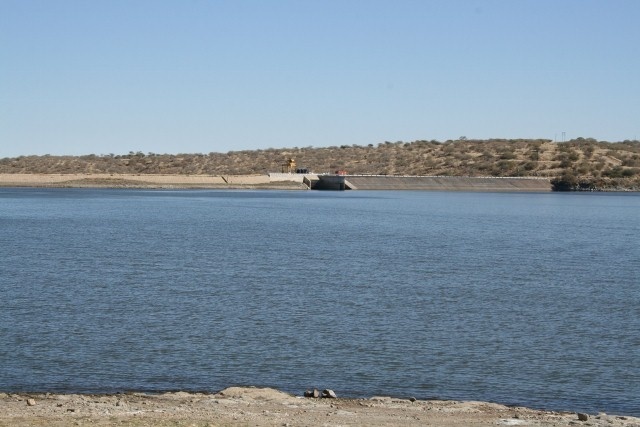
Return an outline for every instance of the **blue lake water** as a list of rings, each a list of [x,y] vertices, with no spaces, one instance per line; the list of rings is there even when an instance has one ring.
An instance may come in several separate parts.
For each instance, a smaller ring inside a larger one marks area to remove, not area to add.
[[[562,194],[411,192],[170,191],[0,188],[0,391],[94,392],[187,390],[216,391],[231,385],[272,386],[298,395],[310,387],[334,389],[340,396],[391,395],[405,397],[485,400],[550,409],[640,415],[640,193]]]

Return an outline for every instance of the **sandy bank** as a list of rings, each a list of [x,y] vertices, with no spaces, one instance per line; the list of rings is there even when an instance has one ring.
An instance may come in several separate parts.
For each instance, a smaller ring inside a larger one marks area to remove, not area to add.
[[[640,418],[600,414],[586,414],[587,420],[581,421],[577,413],[559,413],[481,402],[437,401],[415,401],[385,397],[374,397],[367,399],[320,399],[297,397],[271,389],[231,387],[215,394],[187,393],[182,392],[153,395],[138,393],[107,395],[47,394],[0,394],[0,426],[109,426],[113,425],[136,426],[237,426],[241,425],[266,426],[443,426],[567,426],[571,425],[600,426],[640,426]]]

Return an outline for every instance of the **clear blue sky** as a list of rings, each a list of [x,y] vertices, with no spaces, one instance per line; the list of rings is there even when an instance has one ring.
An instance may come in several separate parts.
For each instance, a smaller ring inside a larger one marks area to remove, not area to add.
[[[589,137],[612,141],[640,138],[640,0],[209,0],[0,0],[0,157],[36,154],[120,154],[136,151],[160,153],[204,153],[263,148],[377,144],[384,141],[469,138],[559,138]]]

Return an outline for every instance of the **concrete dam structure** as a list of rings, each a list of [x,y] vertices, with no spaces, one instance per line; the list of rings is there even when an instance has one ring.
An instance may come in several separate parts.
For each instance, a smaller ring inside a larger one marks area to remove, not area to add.
[[[542,192],[551,191],[551,184],[549,178],[513,177],[464,177],[442,176],[388,176],[380,175],[376,176],[368,175],[317,175],[317,180],[311,180],[310,188],[320,190],[413,190],[436,191],[473,191],[496,192]]]
[[[288,173],[271,173],[267,175],[231,175],[227,176],[197,175],[124,174],[0,174],[0,187],[38,187],[141,188],[255,188],[333,190],[388,190],[441,191],[528,192],[543,192],[552,190],[549,178],[516,177],[464,177],[442,176],[406,176]]]

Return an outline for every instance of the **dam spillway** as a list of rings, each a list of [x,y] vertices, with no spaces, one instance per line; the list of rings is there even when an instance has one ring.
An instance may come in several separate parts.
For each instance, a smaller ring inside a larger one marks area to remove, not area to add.
[[[549,179],[545,178],[519,177],[464,177],[442,176],[400,176],[370,175],[317,175],[317,181],[313,181],[312,189],[323,190],[393,190],[452,191],[474,191],[497,192],[538,192],[551,191],[551,184]]]

